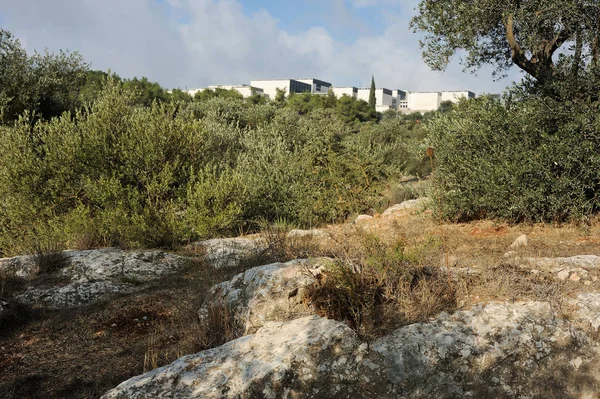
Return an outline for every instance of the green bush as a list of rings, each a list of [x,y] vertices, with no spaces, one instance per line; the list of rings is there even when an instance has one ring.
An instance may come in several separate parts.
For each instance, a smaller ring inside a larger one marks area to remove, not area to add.
[[[595,104],[582,105],[554,100],[549,97],[525,95],[516,98],[507,97],[503,102],[487,97],[460,103],[454,112],[438,116],[429,125],[431,143],[436,152],[435,204],[443,217],[454,220],[466,220],[480,218],[500,218],[515,222],[560,221],[584,217],[598,210],[597,194],[600,188],[600,119]]]
[[[83,249],[96,246],[148,247],[173,247],[193,240],[259,229],[263,221],[286,220],[300,227],[310,227],[321,223],[342,220],[353,214],[376,206],[390,178],[401,174],[412,158],[409,146],[415,142],[415,125],[393,120],[378,124],[367,123],[358,132],[351,128],[331,108],[314,108],[301,115],[293,109],[272,104],[255,104],[235,98],[216,98],[190,103],[155,102],[146,107],[138,106],[133,93],[110,79],[97,99],[88,109],[32,125],[23,117],[12,127],[0,126],[0,253],[7,255],[32,252],[41,238],[62,247]]]

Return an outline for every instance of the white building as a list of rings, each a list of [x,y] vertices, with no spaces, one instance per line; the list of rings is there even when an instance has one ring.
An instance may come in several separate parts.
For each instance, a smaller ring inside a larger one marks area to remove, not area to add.
[[[475,93],[468,91],[442,91],[441,93],[442,95],[441,100],[442,102],[447,101],[451,101],[454,103],[456,103],[462,98],[470,99],[475,98]]]
[[[245,98],[252,96],[254,94],[262,95],[263,96],[265,95],[262,89],[257,87],[253,87],[248,85],[212,85],[206,88],[213,91],[218,88],[225,90],[235,90],[241,94]],[[187,90],[187,93],[193,96],[198,92],[206,90],[201,88],[199,89]]]
[[[410,112],[425,112],[438,110],[442,102],[449,101],[456,103],[462,98],[466,98],[468,99],[475,98],[475,93],[468,91],[445,91],[441,92],[409,92],[407,96],[406,109]],[[404,103],[399,103],[399,108],[403,109]]]
[[[253,80],[250,82],[250,86],[259,88],[263,90],[264,94],[268,96],[271,100],[275,99],[277,93],[277,89],[284,90],[286,97],[291,93],[312,93],[312,85],[293,79],[272,79],[270,80]]]
[[[311,85],[311,94],[319,94],[326,95],[332,87],[332,84],[318,79],[311,78],[303,79],[294,79],[300,82],[305,83]]]
[[[330,91],[331,90],[337,99],[341,98],[344,94],[350,97],[357,98],[358,91],[358,87],[331,87]]]
[[[393,94],[392,90],[384,88],[377,88],[375,91],[376,104],[376,108],[378,112],[382,112],[389,109],[393,106]],[[369,102],[370,88],[359,88],[357,95],[357,99]]]
[[[434,111],[440,108],[441,100],[442,96],[441,92],[409,92],[407,99],[407,109],[411,112],[421,112]]]

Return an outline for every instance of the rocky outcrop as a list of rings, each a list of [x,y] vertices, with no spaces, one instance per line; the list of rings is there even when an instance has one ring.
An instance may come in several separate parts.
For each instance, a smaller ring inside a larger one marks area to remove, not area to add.
[[[165,398],[482,398],[508,398],[591,397],[600,390],[599,348],[583,331],[575,329],[568,321],[560,319],[546,302],[511,303],[495,303],[451,314],[443,314],[431,322],[409,325],[368,345],[360,340],[352,330],[342,323],[309,315],[289,322],[268,322],[255,333],[230,342],[220,347],[184,357],[167,366],[128,380],[104,395],[103,399],[160,397]]]
[[[410,210],[416,210],[422,208],[424,208],[429,201],[429,198],[425,197],[421,197],[421,198],[410,200],[405,201],[399,204],[394,205],[390,207],[383,212],[381,216],[384,217],[389,216],[393,214],[401,211]]]
[[[31,287],[26,291],[14,297],[20,302],[32,305],[40,305],[52,308],[61,308],[79,306],[103,299],[110,295],[128,293],[140,288],[143,284],[176,272],[186,265],[185,258],[158,250],[138,251],[127,251],[115,248],[103,248],[105,249],[78,251],[63,251],[64,265],[54,273],[67,281],[61,285],[41,288]],[[35,256],[22,256],[11,258],[0,259],[0,269],[18,276],[33,279],[38,272]]]
[[[313,316],[309,316],[286,323],[271,322],[262,327],[256,334],[240,338],[215,349],[184,357],[167,366],[128,380],[104,395],[102,399],[132,398],[202,398],[206,399],[233,398],[361,398],[357,385],[358,379],[357,366],[366,353],[367,345],[361,344],[356,334],[342,323]]]
[[[208,306],[223,305],[231,309],[237,317],[240,324],[244,326],[245,334],[253,333],[269,321],[276,321],[289,320],[311,313],[307,307],[302,304],[305,288],[315,282],[315,276],[318,275],[327,261],[326,259],[317,259],[315,260],[295,260],[285,263],[275,263],[253,268],[237,275],[231,280],[217,285],[211,289],[209,296],[212,300],[211,304],[206,304],[199,312],[200,318],[205,317],[208,311]]]

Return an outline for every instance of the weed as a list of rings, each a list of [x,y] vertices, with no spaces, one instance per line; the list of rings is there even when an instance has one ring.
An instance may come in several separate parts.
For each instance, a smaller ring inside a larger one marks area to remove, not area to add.
[[[39,244],[35,246],[35,253],[34,257],[38,272],[38,275],[48,274],[52,274],[67,266],[69,258],[58,245],[54,244],[43,245]]]
[[[399,326],[425,320],[443,310],[453,309],[456,305],[456,293],[453,285],[449,284],[446,275],[438,268],[421,265],[415,261],[422,258],[413,251],[407,251],[406,244],[402,239],[384,243],[378,236],[361,233],[362,241],[360,247],[351,251],[347,250],[331,263],[316,284],[307,290],[307,299],[319,314],[346,322],[360,334],[366,338],[378,336]]]

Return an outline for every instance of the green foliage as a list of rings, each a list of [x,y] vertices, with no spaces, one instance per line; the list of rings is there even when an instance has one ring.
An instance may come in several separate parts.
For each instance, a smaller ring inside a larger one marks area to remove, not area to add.
[[[123,82],[123,87],[124,89],[132,92],[134,104],[149,107],[154,101],[163,102],[168,101],[169,97],[167,91],[155,82],[150,82],[145,76],[140,79],[134,77],[132,80],[128,79]]]
[[[376,107],[376,89],[375,82],[373,74],[372,77],[369,95],[369,99],[368,103],[371,110],[375,111]]]
[[[85,80],[85,73],[88,67],[78,53],[68,53],[61,51],[57,54],[46,53],[35,53],[29,58],[19,42],[7,31],[0,28],[0,122],[7,123],[13,122],[27,110],[29,119],[33,121],[40,117],[47,118],[60,115],[66,111],[74,111],[79,104],[79,92]]]
[[[438,211],[447,219],[466,220],[485,217],[500,218],[516,222],[525,221],[563,221],[587,216],[599,210],[598,193],[600,189],[600,157],[598,151],[600,147],[600,123],[597,102],[559,101],[546,96],[531,95],[521,87],[517,87],[501,102],[490,97],[461,102],[453,112],[440,115],[428,124],[436,153],[435,203],[439,207]]]
[[[494,0],[447,0],[441,1],[421,0],[418,7],[419,13],[411,22],[411,27],[416,31],[427,32],[422,44],[424,61],[435,70],[444,70],[454,54],[461,51],[464,55],[461,60],[466,69],[473,71],[488,63],[496,67],[494,75],[501,76],[514,64],[540,82],[546,82],[555,78],[561,79],[578,73],[578,68],[586,64],[597,64],[600,57],[600,23],[600,7],[598,3],[584,0],[553,1],[543,0],[498,2]],[[567,54],[573,68],[569,75],[557,74],[554,55],[560,53]]]
[[[41,238],[64,247],[77,248],[111,245],[128,247],[145,246],[175,246],[193,240],[260,229],[262,221],[286,220],[295,225],[306,227],[338,220],[376,206],[389,178],[403,172],[407,162],[395,158],[411,157],[410,144],[418,129],[400,120],[351,128],[338,117],[336,110],[315,105],[299,112],[294,105],[281,108],[273,103],[255,105],[239,98],[216,97],[203,101],[184,102],[154,101],[141,108],[139,95],[110,76],[97,100],[84,110],[30,126],[27,116],[11,127],[0,127],[0,253],[7,254],[30,252]],[[324,101],[299,94],[298,106]]]

